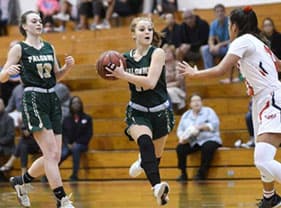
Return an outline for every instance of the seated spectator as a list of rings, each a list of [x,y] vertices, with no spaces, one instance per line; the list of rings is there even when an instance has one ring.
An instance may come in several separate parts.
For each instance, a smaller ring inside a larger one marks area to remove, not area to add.
[[[157,11],[160,15],[163,14],[169,13],[173,13],[177,11],[177,0],[157,0],[157,6],[156,4]]]
[[[253,126],[252,113],[252,99],[249,103],[248,110],[248,112],[247,112],[245,117],[247,128],[249,135],[249,139],[247,143],[246,144],[247,147],[254,147],[255,145],[254,130]]]
[[[24,127],[22,129],[22,134],[16,147],[14,152],[10,158],[0,169],[1,172],[5,172],[11,170],[16,159],[19,158],[20,158],[21,168],[21,170],[23,174],[26,172],[27,168],[28,158],[28,154],[38,154],[40,153],[40,149],[38,145],[30,132]]]
[[[53,32],[54,23],[53,16],[54,15],[60,12],[60,6],[58,0],[37,0],[37,9],[40,14],[43,24],[44,28],[44,32]]]
[[[5,110],[5,106],[2,98],[0,98],[0,155],[3,156],[9,156],[13,153],[15,141],[15,129],[13,120],[8,114]]]
[[[180,25],[176,23],[175,19],[173,14],[169,13],[164,16],[165,17],[166,27],[161,31],[163,35],[162,42],[162,46],[166,44],[170,45],[174,45],[176,49],[177,48],[181,45],[180,39],[181,41],[181,32]]]
[[[225,7],[221,4],[217,4],[214,8],[215,16],[216,14],[216,19],[211,23],[209,35],[208,45],[205,45],[201,47],[202,59],[203,57],[204,64],[204,68],[210,68],[215,65],[214,64],[214,57],[223,57],[226,53],[228,49],[229,42],[228,23],[228,18],[225,14]]]
[[[119,16],[124,17],[137,14],[140,12],[142,3],[142,0],[115,0],[114,11],[114,12],[118,14]]]
[[[175,58],[175,47],[172,45],[165,45],[163,48],[166,53],[165,65],[166,73],[167,90],[172,103],[173,109],[176,114],[180,113],[185,109],[186,103],[185,98],[186,100],[186,94],[185,89],[186,85],[185,84],[185,80],[183,76],[179,76],[178,71],[177,69],[176,71],[176,66],[177,62]]]
[[[76,18],[73,16],[73,12],[75,5],[73,0],[61,0],[61,7],[60,12],[52,16],[54,20],[55,24],[55,27],[52,29],[56,32],[60,32],[65,31],[66,25],[70,20],[74,20]]]
[[[0,2],[0,36],[7,36],[8,34],[8,22],[9,12],[8,8],[10,0],[3,0],[1,1]]]
[[[13,90],[20,82],[20,78],[19,73],[18,75],[14,75],[10,76],[8,81],[4,83],[1,83],[1,88],[0,95],[1,95],[4,102],[5,106],[8,105],[8,102],[11,96]],[[19,40],[14,40],[10,42],[9,49],[10,49],[19,42],[17,41]]]
[[[63,139],[63,144],[61,157],[61,161],[60,163],[64,161],[68,156],[72,154],[73,160],[73,171],[70,177],[70,181],[78,181],[78,173],[80,162],[80,156],[82,152],[86,152],[88,150],[88,146],[89,142],[92,137],[93,133],[92,125],[92,118],[84,112],[83,108],[83,104],[80,98],[76,96],[71,98],[69,108],[70,114],[64,119],[63,124],[63,129],[62,133]]]
[[[15,127],[19,127],[21,125],[22,121],[22,116],[21,112],[22,108],[22,100],[24,89],[22,82],[19,83],[21,84],[19,84],[13,89],[12,94],[8,102],[8,104],[5,109],[9,114],[12,118],[13,118]]]
[[[203,180],[206,178],[209,167],[212,160],[215,152],[218,147],[222,144],[219,131],[219,120],[214,110],[208,107],[204,107],[202,104],[202,99],[199,95],[195,94],[190,97],[190,107],[192,108],[183,114],[179,123],[177,131],[177,135],[179,139],[178,147],[176,148],[178,160],[178,167],[181,171],[181,175],[179,176],[178,181],[186,181],[188,177],[186,170],[186,166],[187,156],[197,151],[201,151],[201,162],[200,167],[194,179],[197,180]]]
[[[281,59],[281,33],[280,33],[276,30],[275,25],[272,19],[270,18],[266,18],[263,20],[262,31],[262,32],[268,40],[270,45],[270,47],[274,54],[280,59]]]
[[[194,62],[198,61],[201,57],[200,52],[199,50],[201,46],[207,44],[209,31],[209,27],[208,23],[204,20],[200,19],[200,17],[195,15],[192,10],[188,10],[184,11],[183,16],[184,21],[181,25],[181,41],[180,39],[181,44],[177,50],[176,52],[177,56],[177,60],[181,61],[184,60],[190,62],[190,61]]]
[[[77,29],[81,30],[85,29],[89,29],[89,19],[92,18],[93,18],[93,7],[92,0],[79,0],[78,6],[78,10],[79,22]]]
[[[62,110],[62,121],[69,113],[69,106],[71,95],[70,96],[70,91],[66,85],[60,82],[57,82],[55,86],[55,91],[60,101]]]
[[[112,15],[115,3],[115,0],[93,0],[93,12],[94,18],[93,23],[91,26],[91,30],[100,29],[110,29],[111,27],[110,23],[110,19]]]

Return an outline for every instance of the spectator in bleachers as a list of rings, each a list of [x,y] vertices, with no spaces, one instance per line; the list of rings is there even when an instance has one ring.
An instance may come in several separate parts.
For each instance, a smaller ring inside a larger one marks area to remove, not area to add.
[[[142,4],[142,0],[115,0],[114,11],[116,13],[120,16],[123,17],[132,15],[136,15],[136,14],[140,13]]]
[[[9,12],[8,8],[9,2],[11,0],[1,0],[0,3],[0,36],[7,36],[8,34],[8,22]]]
[[[69,105],[71,97],[69,88],[64,84],[60,82],[57,82],[55,86],[55,91],[60,101],[61,106],[62,110],[62,121],[69,113]]]
[[[40,153],[40,149],[38,145],[30,132],[24,127],[21,130],[22,135],[21,136],[19,139],[19,141],[12,155],[6,163],[1,167],[0,166],[0,171],[3,172],[10,171],[13,167],[13,165],[16,159],[19,158],[20,158],[21,170],[23,175],[25,173],[27,169],[28,157],[29,154],[38,154]]]
[[[74,0],[61,0],[60,12],[52,16],[54,20],[55,24],[55,26],[53,30],[56,32],[60,32],[65,31],[66,25],[70,20],[75,20],[76,17],[75,16],[73,13],[73,10],[75,10],[75,4]]]
[[[179,176],[178,181],[186,181],[188,177],[187,175],[186,168],[187,157],[188,155],[201,150],[201,162],[200,167],[194,179],[197,180],[203,180],[206,178],[209,166],[213,158],[215,152],[217,148],[221,146],[222,142],[220,137],[219,128],[219,120],[214,110],[209,107],[204,107],[202,103],[202,99],[198,94],[193,94],[190,99],[190,105],[191,109],[185,112],[182,116],[178,126],[177,133],[179,140],[178,146],[176,148],[178,160],[178,167],[181,171],[181,175]]]
[[[248,112],[247,112],[245,117],[247,128],[249,135],[249,139],[247,143],[246,142],[246,147],[254,147],[255,145],[254,130],[253,126],[252,113],[252,100],[250,100],[248,107]]]
[[[164,15],[168,13],[173,13],[177,11],[177,1],[175,0],[143,0],[143,8],[142,13],[145,14],[150,15],[153,13],[157,13],[161,15],[164,14]]]
[[[100,29],[110,29],[111,27],[110,23],[110,19],[112,15],[115,3],[115,0],[93,0],[93,12],[94,18],[93,23],[91,26],[91,30]]]
[[[166,24],[166,27],[161,31],[163,35],[162,42],[162,46],[166,44],[173,45],[176,47],[174,48],[178,48],[181,44],[180,39],[181,41],[181,29],[180,25],[176,23],[174,16],[172,13],[169,13],[164,16]]]
[[[200,52],[199,50],[201,46],[207,44],[209,31],[209,26],[207,22],[196,15],[190,10],[186,10],[183,14],[183,18],[184,20],[181,26],[181,43],[180,47],[176,50],[177,58],[180,61],[184,60],[187,61],[191,61],[195,62],[201,58]]]
[[[176,114],[180,113],[184,110],[186,105],[186,100],[185,102],[186,96],[185,87],[186,87],[184,78],[178,74],[178,70],[176,70],[176,65],[177,63],[175,55],[175,47],[172,45],[164,45],[163,48],[166,54],[165,59],[166,78],[167,86],[167,90],[172,103],[173,109]]]
[[[213,66],[214,66],[214,57],[223,57],[226,53],[228,49],[229,41],[228,22],[228,18],[225,13],[226,13],[224,5],[220,4],[217,4],[214,8],[216,19],[211,23],[209,35],[208,44],[204,46],[201,47],[202,59],[203,57],[204,64],[204,68],[209,68]]]
[[[21,84],[19,84],[13,89],[12,94],[8,102],[8,104],[5,109],[9,114],[12,118],[13,118],[15,127],[17,127],[21,126],[22,120],[21,107],[22,109],[22,101],[24,89],[22,82],[19,83]]]
[[[8,24],[11,25],[18,25],[20,17],[21,10],[19,0],[9,0],[8,9]]]
[[[71,98],[69,108],[70,114],[64,119],[63,124],[63,129],[62,133],[63,137],[63,144],[61,157],[61,161],[60,163],[64,161],[68,156],[72,154],[73,160],[73,170],[72,174],[69,179],[72,181],[78,181],[78,174],[80,162],[80,156],[82,152],[87,152],[89,143],[93,135],[93,125],[91,116],[85,113],[83,109],[83,103],[80,97],[75,96]]]
[[[40,16],[42,20],[44,28],[43,27],[44,32],[53,32],[54,26],[54,22],[53,15],[57,14],[60,10],[60,6],[58,0],[37,0],[37,4],[36,2],[38,12],[40,13]]]
[[[1,156],[6,155],[4,156],[9,156],[13,153],[15,141],[15,131],[13,119],[11,118],[5,110],[5,106],[2,98],[0,98],[0,154]]]
[[[92,0],[79,0],[78,7],[79,25],[78,23],[77,29],[81,30],[90,28],[89,27],[89,21],[88,23],[89,18],[93,18],[93,7]]]
[[[1,89],[0,93],[4,102],[5,106],[8,105],[8,102],[12,93],[13,89],[20,83],[20,76],[18,75],[14,75],[10,76],[8,81],[0,84],[1,88]],[[9,49],[11,49],[14,45],[18,43],[18,40],[14,40],[10,42]],[[2,68],[1,69],[2,71]]]
[[[262,31],[265,36],[268,40],[270,45],[270,47],[273,53],[280,59],[281,59],[281,33],[280,33],[276,30],[275,25],[272,19],[268,17],[263,20]]]

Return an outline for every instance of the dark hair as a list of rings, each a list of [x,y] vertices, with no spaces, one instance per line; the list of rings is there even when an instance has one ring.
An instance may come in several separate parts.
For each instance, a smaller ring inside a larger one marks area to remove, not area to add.
[[[26,24],[27,20],[27,16],[30,14],[35,13],[33,14],[38,14],[39,16],[39,13],[35,11],[31,10],[29,10],[22,14],[19,22],[19,30],[21,34],[22,34],[25,38],[27,34],[26,33],[25,29],[23,28],[23,24]]]
[[[200,97],[202,101],[202,99],[203,99],[201,95],[198,93],[193,93],[189,96],[189,100],[190,102],[192,98],[196,96]]]
[[[222,4],[216,4],[214,8],[215,11],[217,8],[223,8],[221,9],[225,10],[225,6]]]
[[[72,97],[71,98],[69,104],[69,110],[71,114],[74,114],[72,107],[72,104],[74,99],[78,99],[80,103],[81,107],[79,112],[77,113],[83,113],[84,112],[83,103],[80,97],[78,96],[74,96]]]
[[[260,35],[260,31],[258,27],[258,22],[256,14],[252,9],[251,7],[245,7],[244,9],[240,8],[235,9],[231,11],[230,16],[231,25],[232,24],[236,24],[239,30],[238,36],[249,33],[250,34],[254,35],[260,39],[261,39]]]

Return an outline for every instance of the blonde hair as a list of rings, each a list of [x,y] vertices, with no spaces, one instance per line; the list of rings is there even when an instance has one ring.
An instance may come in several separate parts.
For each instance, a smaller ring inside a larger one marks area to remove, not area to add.
[[[145,21],[150,22],[153,29],[153,36],[152,45],[159,47],[161,44],[161,40],[163,36],[161,33],[155,31],[153,22],[152,22],[151,18],[145,17],[137,17],[133,19],[130,25],[130,31],[133,33],[135,33],[135,31],[137,24],[141,21]]]

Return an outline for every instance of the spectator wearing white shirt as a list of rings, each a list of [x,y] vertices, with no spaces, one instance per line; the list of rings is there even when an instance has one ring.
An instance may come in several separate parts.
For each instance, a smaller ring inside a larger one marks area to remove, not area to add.
[[[190,99],[190,105],[191,109],[185,112],[182,116],[177,130],[177,134],[179,141],[177,148],[176,148],[178,160],[178,167],[181,171],[181,175],[178,177],[178,181],[187,181],[186,163],[188,155],[201,150],[201,162],[200,167],[194,179],[199,180],[205,180],[209,166],[213,158],[215,152],[217,148],[221,146],[222,142],[220,137],[219,128],[219,120],[214,110],[208,107],[204,107],[202,103],[202,99],[198,94],[193,94]]]

